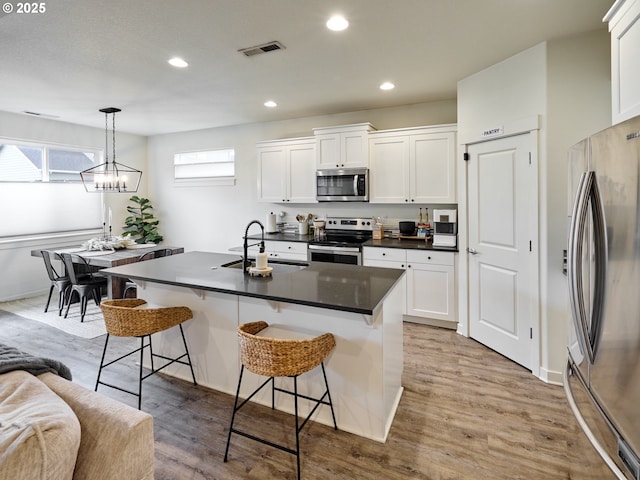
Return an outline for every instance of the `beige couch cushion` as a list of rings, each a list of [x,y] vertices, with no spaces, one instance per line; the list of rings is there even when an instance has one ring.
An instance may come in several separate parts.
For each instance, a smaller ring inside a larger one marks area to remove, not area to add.
[[[79,421],[69,406],[58,396],[34,376],[24,371],[14,371],[0,375],[0,480],[28,479],[33,480],[68,480],[72,479],[79,447],[81,431]]]
[[[50,373],[46,373],[37,377],[70,405],[80,422],[82,433],[81,444],[73,480],[152,480],[154,476],[154,453],[153,416]]]

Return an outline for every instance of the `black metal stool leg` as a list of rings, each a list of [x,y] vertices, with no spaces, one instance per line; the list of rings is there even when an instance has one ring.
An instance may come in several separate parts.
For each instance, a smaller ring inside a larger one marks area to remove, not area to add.
[[[234,407],[228,434],[228,438],[224,458],[224,462],[227,462],[231,436],[236,413],[238,409],[238,402],[241,385],[244,369],[244,365],[242,365],[239,377],[237,389],[234,403]]]
[[[300,456],[299,433],[298,403],[297,382],[297,376],[293,376],[294,384],[294,408],[295,424],[296,446],[297,475],[297,479],[300,480]]]
[[[271,377],[271,381],[272,405],[272,409],[275,409],[275,377]]]
[[[143,367],[144,345],[144,336],[139,338],[141,342],[140,355],[139,377],[138,394],[138,409],[141,410],[142,387],[143,373]]]
[[[151,371],[154,372],[155,372],[154,361],[154,356],[153,352],[152,345],[151,335],[148,335],[149,343],[150,355]]]
[[[197,385],[193,368],[190,356],[187,345],[185,336],[183,331],[182,324],[179,325],[179,326],[184,346],[192,376],[194,385]]]
[[[330,393],[326,375],[324,364],[324,362],[321,362],[322,371],[324,379],[328,401],[330,408],[334,425],[334,429],[337,430],[337,424],[336,420],[332,401]]]
[[[95,387],[95,389],[93,390],[97,391],[100,380],[101,372],[103,367],[105,355],[106,355],[107,347],[109,339],[109,335],[107,332],[103,352],[100,363],[98,375]]]

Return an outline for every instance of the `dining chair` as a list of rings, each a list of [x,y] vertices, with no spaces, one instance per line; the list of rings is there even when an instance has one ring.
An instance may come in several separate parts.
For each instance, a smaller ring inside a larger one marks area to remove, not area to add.
[[[62,253],[62,257],[70,280],[70,285],[65,299],[66,309],[64,318],[67,318],[73,298],[73,294],[77,293],[79,298],[81,313],[81,322],[83,322],[86,312],[89,295],[91,295],[98,307],[102,299],[101,289],[107,287],[107,278],[103,276],[99,276],[92,273],[89,265],[83,257],[78,256],[78,263],[83,269],[89,271],[85,274],[79,275],[75,269],[74,261],[70,253]]]
[[[166,248],[168,249],[158,249],[153,251],[147,252],[143,254],[138,257],[137,262],[140,262],[148,260],[172,255],[174,250]],[[131,299],[137,297],[137,284],[131,280],[126,280],[125,286],[122,297],[126,299],[129,292],[133,292]]]
[[[52,255],[55,260],[62,260],[59,254],[55,252],[47,250],[41,250],[41,255],[44,261],[48,276],[51,283],[44,311],[47,313],[54,288],[58,290],[58,314],[61,315],[64,305],[64,301],[67,291],[71,284],[69,276],[65,274],[61,275],[57,272],[52,263]]]

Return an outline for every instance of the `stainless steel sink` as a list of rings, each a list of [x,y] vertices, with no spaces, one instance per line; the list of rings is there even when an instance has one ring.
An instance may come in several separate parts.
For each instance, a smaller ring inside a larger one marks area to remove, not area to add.
[[[308,263],[291,261],[279,260],[268,260],[268,266],[273,267],[275,273],[279,271],[286,272],[300,270],[308,266]],[[221,265],[221,267],[225,268],[242,269],[243,260],[240,259]]]

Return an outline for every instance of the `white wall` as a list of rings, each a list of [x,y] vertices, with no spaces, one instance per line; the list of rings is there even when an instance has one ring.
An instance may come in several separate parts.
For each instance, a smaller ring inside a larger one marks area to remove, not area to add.
[[[352,204],[323,204],[292,205],[257,203],[257,165],[255,144],[260,141],[295,137],[312,136],[314,127],[370,122],[379,129],[385,129],[451,123],[456,122],[456,102],[453,100],[394,108],[371,110],[344,114],[302,118],[293,120],[210,129],[149,137],[149,193],[161,222],[161,231],[167,244],[184,246],[186,250],[200,250],[225,252],[231,247],[241,245],[245,227],[253,219],[264,220],[266,213],[273,211],[287,211],[286,221],[294,223],[296,214],[386,216],[390,219],[417,219],[420,205],[404,206],[387,206],[362,203]],[[231,147],[235,149],[237,184],[233,186],[180,187],[173,185],[173,155],[179,151]]]
[[[32,250],[80,243],[96,232],[89,231],[83,234],[57,233],[46,233],[28,236],[0,237],[0,264],[3,274],[0,280],[0,301],[32,296],[47,290],[49,283],[42,259],[29,256]],[[68,146],[78,146],[104,150],[105,133],[103,129],[80,126],[64,122],[5,112],[0,112],[0,136],[5,139],[33,141]],[[146,137],[116,132],[117,161],[145,171],[147,158]],[[42,194],[42,198],[37,198],[33,200],[42,203],[44,209],[47,204],[47,197],[57,190],[55,185],[41,185],[42,189],[36,189],[37,185],[26,184],[4,185],[0,184],[0,222],[9,221],[14,210],[20,207],[12,193],[14,188],[33,191],[35,195]],[[113,222],[115,226],[123,225],[129,194],[105,194],[104,201],[107,206],[111,206],[113,213]],[[59,210],[48,213],[54,220],[50,225],[55,225],[55,218],[67,216],[69,211]],[[139,194],[146,195],[146,176],[143,172],[141,188]],[[97,215],[96,209],[90,207],[84,214]],[[121,227],[114,227],[114,234],[121,231]],[[76,204],[74,210],[83,211]],[[96,115],[101,115],[96,109]]]
[[[582,138],[608,125],[610,118],[610,72],[609,38],[605,28],[597,31],[539,44],[519,54],[463,80],[458,84],[458,114],[459,144],[478,142],[483,129],[503,125],[508,126],[519,125],[523,118],[540,117],[539,154],[539,178],[540,306],[540,356],[539,375],[546,380],[559,383],[565,356],[567,309],[566,279],[562,274],[562,252],[566,243],[567,168],[566,161],[568,148]],[[466,218],[465,196],[459,194],[458,200],[462,218]],[[460,237],[461,261],[465,261],[463,249],[466,237]]]
[[[545,306],[543,326],[548,329],[546,333],[547,342],[542,346],[543,367],[552,372],[563,366],[566,356],[567,319],[570,315],[568,300],[567,279],[562,273],[562,253],[566,246],[568,193],[567,154],[570,147],[587,136],[611,125],[611,95],[610,38],[608,32],[604,29],[598,32],[548,42],[547,62],[549,74],[547,81],[547,159],[543,194],[546,201],[544,216],[547,228],[542,232],[545,237],[545,252],[540,271],[544,273],[543,298]]]

